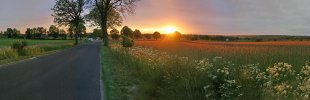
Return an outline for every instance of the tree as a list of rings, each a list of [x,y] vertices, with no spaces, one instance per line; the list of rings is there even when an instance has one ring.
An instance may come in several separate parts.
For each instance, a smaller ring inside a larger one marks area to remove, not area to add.
[[[8,37],[6,38],[17,38],[20,33],[20,31],[15,28],[7,28],[6,33],[5,31],[5,35]]]
[[[119,33],[121,33],[116,29],[112,29],[110,32],[111,38],[115,40],[118,40],[120,37]]]
[[[0,38],[4,38],[4,32],[2,31],[0,31]]]
[[[149,39],[153,38],[152,37],[152,34],[144,34],[144,38]]]
[[[102,30],[103,38],[103,42],[105,46],[108,46],[109,42],[107,28],[108,30],[108,16],[111,15],[112,15],[113,11],[114,10],[119,13],[132,13],[134,12],[135,2],[139,0],[93,0],[96,2],[94,2],[96,7],[99,11],[100,19],[100,25]]]
[[[82,14],[84,10],[85,4],[86,6],[88,0],[56,0],[56,4],[55,5],[52,9],[54,12],[54,14],[52,15],[54,18],[54,22],[55,22],[61,25],[65,25],[66,26],[71,25],[75,27],[73,31],[74,31],[75,35],[75,43],[77,46],[78,42],[78,33],[82,31],[79,30],[80,25],[84,22],[84,18]]]
[[[101,29],[94,29],[93,32],[93,36],[96,37],[101,37],[102,35],[102,33]]]
[[[47,33],[45,28],[41,27],[37,27],[37,28],[32,29],[36,31],[33,33],[35,38],[38,39],[43,38],[43,34]]]
[[[161,37],[161,34],[160,33],[156,31],[156,32],[153,33],[153,38],[157,40]]]
[[[53,37],[53,39],[57,39],[59,36],[59,30],[55,25],[51,25],[49,28],[49,36]]]
[[[109,14],[107,20],[107,27],[111,29],[115,29],[117,27],[121,26],[123,21],[123,19],[120,13],[118,12],[114,9],[112,9]],[[90,12],[87,16],[86,14],[86,20],[91,22],[91,25],[94,26],[100,26],[101,22],[100,12],[99,11],[97,7],[94,7]]]
[[[67,35],[65,30],[63,29],[62,28],[59,32],[61,38],[66,40],[67,39]]]
[[[20,31],[15,28],[13,29],[12,38],[17,38],[19,34],[20,35],[21,34]]]
[[[177,31],[173,33],[173,38],[177,40],[180,40],[181,38],[181,33]]]
[[[135,30],[133,33],[135,39],[140,39],[142,36],[142,34],[140,30],[136,29]]]
[[[68,28],[68,29],[69,36],[72,40],[74,36],[73,28],[71,27]]]
[[[25,37],[28,39],[32,39],[33,37],[32,29],[31,28],[27,28],[26,32],[25,33]]]
[[[133,38],[134,36],[132,29],[127,26],[124,26],[121,31],[121,35],[127,36],[128,37]]]
[[[12,38],[13,37],[12,33],[13,35],[13,29],[11,28],[7,28],[6,32],[5,32],[8,38]]]

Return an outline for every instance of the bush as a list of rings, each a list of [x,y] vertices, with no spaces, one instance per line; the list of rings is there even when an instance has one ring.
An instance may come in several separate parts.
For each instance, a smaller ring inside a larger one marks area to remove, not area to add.
[[[18,56],[18,54],[16,50],[13,50],[9,48],[3,48],[5,49],[0,49],[0,60],[11,59],[17,58]]]
[[[263,39],[255,39],[255,42],[263,42]]]
[[[23,52],[24,48],[28,45],[26,41],[22,41],[18,40],[19,41],[15,41],[11,46],[12,49],[17,51],[20,55],[24,53]]]
[[[152,34],[144,34],[144,38],[147,39],[152,39]]]
[[[111,34],[111,38],[115,40],[117,40],[121,37],[119,36],[121,35],[115,33]]]
[[[123,36],[122,46],[125,47],[130,47],[134,46],[134,40],[126,36]]]

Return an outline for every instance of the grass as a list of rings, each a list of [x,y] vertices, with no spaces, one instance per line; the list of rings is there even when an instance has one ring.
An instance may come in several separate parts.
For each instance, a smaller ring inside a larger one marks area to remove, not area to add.
[[[214,99],[218,100],[235,99],[249,99],[262,100],[287,99],[291,100],[296,99],[309,99],[310,89],[308,85],[310,82],[310,63],[304,62],[299,66],[293,65],[285,62],[279,61],[264,67],[255,63],[246,62],[251,59],[257,62],[265,60],[254,59],[261,53],[265,53],[264,49],[258,45],[266,46],[265,44],[237,45],[225,47],[217,44],[208,44],[208,46],[217,48],[208,48],[195,44],[173,43],[173,45],[168,43],[162,44],[157,43],[142,47],[138,46],[130,48],[124,48],[114,42],[110,47],[103,47],[102,54],[103,78],[105,85],[107,100],[121,100],[125,99],[140,100],[205,100]],[[225,55],[245,52],[249,54],[254,52],[247,52],[248,49],[257,52],[251,55],[243,55],[236,57],[247,57],[240,61],[231,59],[227,59]],[[283,48],[273,45],[268,47],[275,48],[273,52],[269,51],[269,55],[280,56],[285,53]],[[217,52],[225,57],[207,58],[203,50],[210,51],[207,49],[216,49],[212,52]],[[287,52],[293,52],[292,55],[283,55],[283,57],[292,57],[279,59],[288,59],[300,58],[293,55],[296,51],[292,51],[292,43],[286,47]],[[235,50],[234,52],[224,52],[227,48]],[[232,61],[245,62],[242,64],[236,64]],[[299,50],[309,49],[301,46]],[[308,55],[305,51],[304,55]],[[223,44],[227,46],[228,43]]]
[[[17,39],[1,39],[0,42],[0,65],[9,63],[37,56],[51,53],[52,52],[62,50],[74,46],[73,43],[75,41],[69,40],[26,40],[28,45],[25,49],[24,49],[22,54],[17,52],[16,51],[11,49],[10,46],[13,42],[19,40]]]
[[[72,43],[75,41],[73,40],[26,40],[29,46],[30,45],[48,45],[59,44]],[[20,40],[22,39],[5,39],[1,38],[0,41],[0,48],[7,47],[8,47],[15,41]]]
[[[124,100],[130,98],[131,98],[132,91],[129,91],[130,86],[135,86],[138,80],[136,75],[134,75],[136,71],[134,69],[128,68],[134,63],[127,64],[127,61],[122,61],[123,59],[120,61],[121,58],[118,57],[118,53],[114,52],[113,53],[109,47],[102,47],[102,52],[101,50],[102,56],[101,54],[102,62],[102,71],[103,75],[102,77],[104,81],[105,97],[106,100]],[[131,59],[129,58],[125,59],[127,60]]]

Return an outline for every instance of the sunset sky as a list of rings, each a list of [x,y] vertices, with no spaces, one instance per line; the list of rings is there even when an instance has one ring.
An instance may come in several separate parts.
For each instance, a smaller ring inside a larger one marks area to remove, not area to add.
[[[136,13],[133,15],[127,15],[123,24],[135,29],[139,29],[145,33],[151,33],[155,31],[164,32],[165,27],[172,26],[183,33],[192,34],[207,34],[244,35],[264,34],[279,35],[310,35],[310,0],[142,0],[137,3]],[[50,9],[53,7],[55,0],[0,0],[0,30],[4,30],[9,27],[20,29],[23,33],[27,27],[28,28],[42,26],[48,28],[53,22],[52,12]]]

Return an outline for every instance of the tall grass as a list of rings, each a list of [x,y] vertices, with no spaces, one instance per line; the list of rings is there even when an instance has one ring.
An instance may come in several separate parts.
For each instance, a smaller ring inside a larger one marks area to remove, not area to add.
[[[74,45],[71,43],[64,43],[66,44],[61,44],[43,45],[37,45],[29,46],[25,47],[20,50],[18,50],[11,48],[0,48],[0,64],[6,63],[14,61],[31,57],[43,54],[51,51],[60,50],[71,47]]]
[[[111,47],[111,53],[123,66],[116,67],[112,72],[116,72],[122,69],[121,73],[112,73],[121,76],[127,76],[125,77],[117,77],[119,81],[114,81],[114,87],[120,86],[125,88],[115,88],[115,91],[125,91],[115,95],[124,97],[121,99],[148,100],[210,100],[245,99],[268,99],[272,100],[277,99],[309,99],[310,92],[310,88],[308,85],[310,82],[310,63],[306,63],[303,67],[299,67],[300,72],[297,72],[293,66],[287,63],[280,62],[265,68],[259,67],[259,64],[248,64],[240,66],[228,61],[221,57],[215,57],[211,59],[204,58],[196,60],[187,57],[183,57],[155,50],[150,48],[140,47],[124,48],[118,44],[113,44]],[[113,98],[117,100],[121,98]]]

